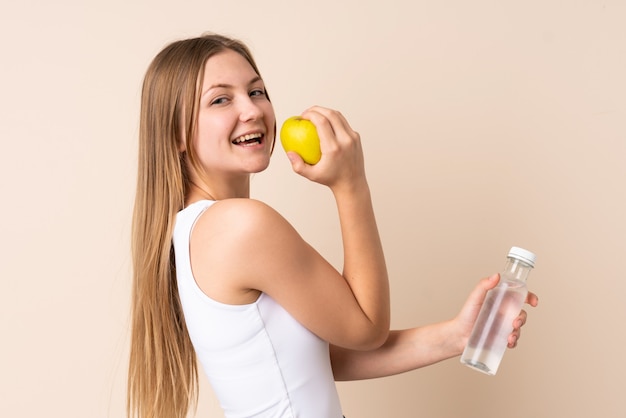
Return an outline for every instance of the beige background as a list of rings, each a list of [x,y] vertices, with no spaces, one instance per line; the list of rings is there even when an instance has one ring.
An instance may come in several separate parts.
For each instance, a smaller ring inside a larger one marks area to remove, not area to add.
[[[0,7],[0,86],[1,190],[0,235],[0,417],[122,417],[124,412],[129,300],[129,230],[134,188],[139,91],[143,74],[150,60],[167,42],[211,30],[246,40],[256,55],[274,102],[279,123],[313,103],[341,109],[362,136],[373,195],[392,280],[393,327],[407,327],[453,317],[477,280],[501,268],[510,245],[524,246],[538,253],[538,264],[528,283],[540,295],[541,306],[532,311],[519,348],[508,352],[497,377],[488,377],[461,366],[456,359],[401,376],[338,385],[348,418],[413,417],[624,417],[626,258],[626,3],[621,0],[441,1],[219,1],[40,0],[5,2]],[[270,170],[254,178],[254,196],[274,205],[330,260],[340,268],[341,252],[333,203],[328,192],[292,174],[281,148],[277,148]],[[214,397],[204,382],[198,417],[221,417]]]

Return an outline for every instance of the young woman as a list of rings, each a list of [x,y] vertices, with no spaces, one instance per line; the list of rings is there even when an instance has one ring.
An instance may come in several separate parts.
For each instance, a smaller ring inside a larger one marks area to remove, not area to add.
[[[235,40],[213,34],[170,44],[155,57],[146,74],[142,92],[138,182],[133,225],[133,286],[132,331],[128,391],[128,416],[183,418],[197,396],[197,355],[227,417],[261,417],[340,418],[342,413],[334,381],[373,378],[405,372],[461,354],[486,292],[497,284],[498,275],[481,280],[456,318],[438,324],[399,331],[389,331],[390,317],[388,277],[365,174],[360,138],[339,112],[315,106],[301,114],[317,126],[323,152],[321,161],[311,167],[294,153],[287,154],[296,173],[328,187],[334,195],[340,220],[344,252],[343,272],[339,272],[305,242],[283,217],[266,204],[250,198],[250,176],[268,167],[275,142],[276,120],[262,77],[247,47]],[[527,316],[523,310],[514,324],[508,346],[514,347]],[[536,306],[537,298],[531,293],[527,302]]]

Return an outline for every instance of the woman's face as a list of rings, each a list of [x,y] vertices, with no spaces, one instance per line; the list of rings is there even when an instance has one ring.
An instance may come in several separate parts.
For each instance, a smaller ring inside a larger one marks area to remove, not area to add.
[[[245,58],[233,50],[226,50],[210,57],[206,63],[199,106],[197,132],[193,140],[198,157],[210,179],[228,184],[234,182],[247,181],[249,174],[260,172],[268,166],[274,140],[275,124],[274,110],[265,92],[264,83]]]

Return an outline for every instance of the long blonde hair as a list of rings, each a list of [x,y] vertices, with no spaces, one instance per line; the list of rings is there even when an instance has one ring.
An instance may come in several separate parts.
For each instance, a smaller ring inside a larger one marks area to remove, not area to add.
[[[195,131],[202,80],[206,61],[212,56],[229,48],[244,56],[258,74],[258,69],[247,47],[240,42],[220,35],[209,34],[196,38],[178,41],[166,46],[151,62],[144,79],[141,103],[137,186],[132,229],[133,286],[132,295],[130,364],[128,378],[127,413],[129,417],[152,418],[185,418],[191,404],[197,404],[198,388],[198,372],[195,354],[185,323],[177,288],[172,240],[172,234],[176,214],[184,207],[185,195],[189,187],[189,170],[200,170],[192,140]]]

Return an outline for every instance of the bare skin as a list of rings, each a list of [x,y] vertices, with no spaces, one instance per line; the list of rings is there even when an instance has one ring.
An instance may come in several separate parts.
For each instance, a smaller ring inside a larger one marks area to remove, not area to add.
[[[344,249],[344,271],[339,272],[311,247],[283,217],[264,203],[249,198],[250,174],[264,170],[268,166],[274,137],[275,119],[272,106],[264,95],[264,85],[247,62],[234,52],[226,51],[207,60],[196,136],[193,140],[206,174],[192,173],[192,187],[186,198],[186,205],[206,198],[217,201],[199,217],[192,234],[190,245],[193,273],[201,290],[216,301],[236,305],[253,303],[263,292],[272,297],[306,328],[329,343],[334,374],[337,380],[363,379],[405,372],[461,354],[487,290],[497,285],[497,276],[479,282],[457,317],[446,322],[406,330],[390,331],[389,284],[383,251],[377,228],[364,166],[360,137],[338,111],[315,106],[301,114],[316,125],[320,138],[323,155],[318,165],[306,165],[296,153],[287,154],[295,172],[330,189],[336,201]],[[526,312],[522,311],[509,338],[509,346],[514,347],[526,318]],[[532,307],[537,304],[536,296],[530,293],[527,301]]]
[[[195,276],[202,290],[214,299],[228,303],[239,304],[253,302],[262,291],[272,297],[308,329],[331,344],[352,349],[365,350],[379,347],[387,339],[390,319],[388,278],[382,249],[376,225],[368,186],[366,181],[359,136],[349,128],[344,118],[337,112],[321,108],[314,108],[302,114],[316,123],[325,152],[324,159],[315,166],[297,165],[297,170],[308,173],[309,177],[329,187],[334,194],[341,223],[345,257],[343,274],[339,272],[302,239],[289,223],[274,210],[262,203],[251,199],[224,199],[215,204],[202,215],[195,226],[191,241],[192,261]]]
[[[381,347],[375,350],[359,352],[331,345],[331,357],[335,379],[340,381],[357,380],[389,376],[424,367],[461,354],[468,340],[474,322],[477,316],[487,291],[496,286],[500,277],[496,274],[480,281],[467,300],[459,314],[452,320],[410,329],[391,331],[388,339]],[[508,339],[508,348],[515,348],[520,337],[521,327],[525,324],[527,317],[527,312],[523,310],[512,324],[514,328]],[[534,307],[538,305],[538,297],[530,291],[525,302]]]

